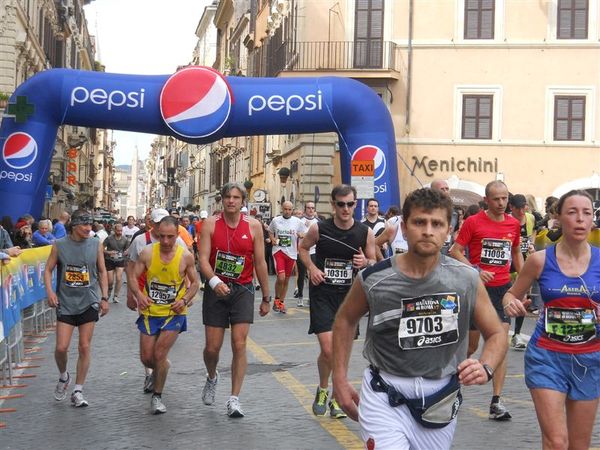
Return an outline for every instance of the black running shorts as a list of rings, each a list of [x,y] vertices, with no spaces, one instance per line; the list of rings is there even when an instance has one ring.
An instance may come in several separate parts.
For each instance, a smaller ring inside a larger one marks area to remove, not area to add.
[[[91,306],[82,313],[77,315],[57,315],[57,321],[65,323],[73,326],[78,327],[87,323],[92,322],[97,322],[99,319],[99,310]]]
[[[310,324],[308,334],[318,334],[331,331],[335,316],[345,297],[349,289],[329,289],[318,286],[309,285],[310,311]]]
[[[233,283],[230,285],[231,293],[225,297],[217,297],[207,282],[204,291],[202,307],[203,321],[203,325],[224,328],[229,328],[230,323],[232,325],[239,323],[253,323],[254,315],[254,288],[252,283],[242,285]]]

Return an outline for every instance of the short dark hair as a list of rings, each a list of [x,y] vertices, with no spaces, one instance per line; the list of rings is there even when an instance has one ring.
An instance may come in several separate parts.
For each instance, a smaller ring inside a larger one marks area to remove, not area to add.
[[[169,215],[162,218],[159,223],[159,226],[164,224],[171,225],[173,225],[178,231],[179,223],[179,222],[176,217],[172,216]]]
[[[435,209],[439,209],[446,210],[447,223],[450,224],[452,215],[453,205],[450,197],[439,191],[433,190],[430,188],[421,188],[410,193],[405,200],[402,209],[402,214],[404,222],[407,222],[411,212],[415,208],[419,207],[429,212]]]
[[[379,203],[377,199],[375,198],[370,198],[366,201],[366,205],[368,206],[370,202],[376,202],[379,207]]]
[[[353,194],[355,200],[357,196],[357,192],[356,190],[353,186],[345,184],[341,184],[334,187],[331,193],[331,197],[332,201],[335,201],[338,196],[342,197],[351,194]]]
[[[560,214],[565,201],[570,197],[575,196],[582,196],[588,198],[591,204],[593,210],[593,199],[591,195],[587,191],[583,190],[571,190],[561,196],[555,204],[556,206],[556,213]]]

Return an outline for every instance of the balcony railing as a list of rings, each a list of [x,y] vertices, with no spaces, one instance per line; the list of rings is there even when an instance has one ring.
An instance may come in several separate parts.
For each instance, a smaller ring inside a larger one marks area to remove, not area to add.
[[[260,55],[260,60],[266,61],[266,76],[275,76],[283,71],[324,71],[345,70],[349,71],[362,70],[386,70],[399,71],[397,54],[398,48],[393,42],[377,41],[337,41],[333,42],[323,41],[311,42],[285,42],[279,45],[273,44],[261,48],[266,54]]]

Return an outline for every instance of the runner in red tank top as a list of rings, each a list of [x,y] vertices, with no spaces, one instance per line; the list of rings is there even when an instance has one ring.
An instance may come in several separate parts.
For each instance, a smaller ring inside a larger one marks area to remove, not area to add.
[[[233,358],[232,365],[232,390],[227,405],[227,415],[234,418],[244,416],[238,397],[241,389],[247,365],[246,350],[247,335],[254,316],[254,302],[253,269],[255,269],[263,295],[259,313],[262,317],[270,311],[270,301],[267,269],[264,253],[263,229],[261,223],[255,219],[241,214],[241,209],[247,195],[245,187],[238,183],[227,183],[221,190],[223,212],[204,221],[201,232],[199,251],[200,270],[208,281],[205,287],[203,301],[203,318],[206,340],[204,351],[204,360],[207,370],[207,378],[202,395],[203,402],[208,405],[214,404],[218,377],[217,366],[220,350],[223,342],[225,329],[231,325],[231,337]]]

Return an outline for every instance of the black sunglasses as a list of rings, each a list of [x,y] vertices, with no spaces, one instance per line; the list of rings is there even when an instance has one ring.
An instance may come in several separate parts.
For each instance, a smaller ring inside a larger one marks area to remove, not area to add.
[[[335,204],[340,208],[344,208],[342,207],[347,206],[348,208],[352,208],[356,203],[356,201],[342,202],[344,201],[336,201]]]

